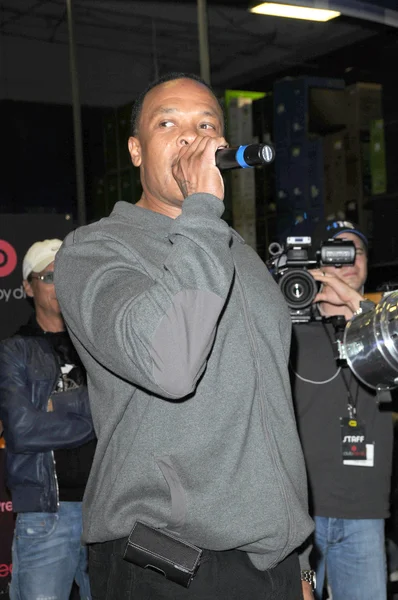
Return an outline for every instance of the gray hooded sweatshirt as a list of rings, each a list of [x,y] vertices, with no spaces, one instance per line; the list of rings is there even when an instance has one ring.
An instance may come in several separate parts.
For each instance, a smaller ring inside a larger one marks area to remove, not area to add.
[[[88,374],[90,401],[98,444],[83,503],[84,541],[99,542],[126,537],[137,519],[177,534],[202,548],[217,550],[240,549],[248,552],[254,564],[262,570],[274,566],[306,540],[313,528],[307,507],[307,484],[304,463],[293,411],[288,373],[291,326],[288,310],[277,285],[256,253],[221,218],[225,205],[210,194],[194,194],[184,201],[181,215],[175,219],[121,201],[116,204],[111,216],[68,235],[56,259],[55,284],[63,315]]]

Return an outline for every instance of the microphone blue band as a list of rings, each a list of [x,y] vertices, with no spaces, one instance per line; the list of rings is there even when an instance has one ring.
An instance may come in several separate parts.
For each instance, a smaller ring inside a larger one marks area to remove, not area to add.
[[[243,145],[245,146],[239,146],[236,153],[235,157],[240,167],[245,168],[250,168],[250,165],[246,163],[246,162],[244,158],[244,152],[247,147],[247,145]]]

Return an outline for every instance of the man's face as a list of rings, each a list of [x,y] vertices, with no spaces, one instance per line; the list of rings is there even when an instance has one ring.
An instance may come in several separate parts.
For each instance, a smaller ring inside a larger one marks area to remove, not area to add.
[[[43,270],[40,273],[32,272],[32,279],[29,283],[25,279],[23,283],[26,294],[33,299],[36,311],[46,314],[47,317],[55,316],[59,316],[61,312],[57,298],[56,299],[55,287],[53,283],[46,283],[37,277],[54,271],[54,261]]]
[[[216,99],[208,89],[200,83],[189,79],[179,79],[164,83],[152,89],[145,97],[138,125],[138,136],[129,138],[129,148],[133,164],[139,166],[144,197],[173,206],[181,207],[183,196],[172,173],[172,166],[176,161],[182,147],[191,143],[198,136],[207,136],[218,137],[223,135],[223,117],[221,109]]]
[[[327,273],[330,273],[344,281],[353,289],[359,292],[361,291],[367,277],[367,256],[365,247],[363,242],[356,234],[348,232],[346,232],[336,235],[336,238],[348,240],[354,242],[356,249],[355,265],[347,265],[339,268],[328,266],[323,266],[321,269]]]

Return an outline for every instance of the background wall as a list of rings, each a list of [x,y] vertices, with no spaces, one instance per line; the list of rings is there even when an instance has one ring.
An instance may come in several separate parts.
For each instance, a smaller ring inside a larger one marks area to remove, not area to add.
[[[76,214],[76,187],[72,111],[72,106],[7,100],[2,100],[0,104],[0,118],[2,154],[2,175],[0,179],[0,212],[17,213],[36,211],[67,213]],[[86,192],[89,205],[89,219],[90,213],[93,179],[104,172],[103,119],[108,109],[82,107],[82,120]]]

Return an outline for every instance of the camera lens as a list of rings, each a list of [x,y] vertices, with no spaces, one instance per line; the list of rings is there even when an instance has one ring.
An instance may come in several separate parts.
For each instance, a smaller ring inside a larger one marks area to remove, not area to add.
[[[297,310],[305,308],[311,305],[317,293],[318,289],[317,283],[307,271],[302,269],[291,269],[283,274],[279,282],[280,289],[290,309],[291,308]]]

